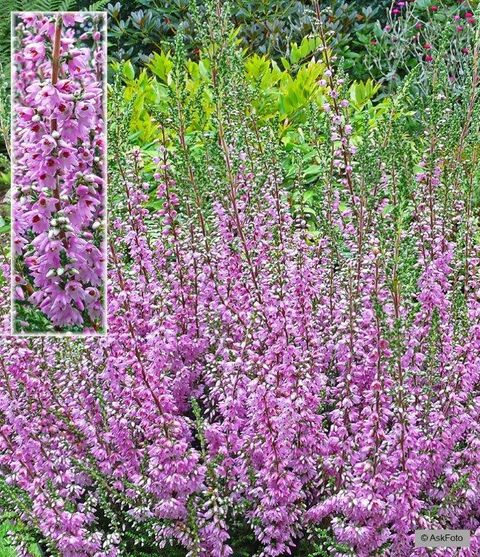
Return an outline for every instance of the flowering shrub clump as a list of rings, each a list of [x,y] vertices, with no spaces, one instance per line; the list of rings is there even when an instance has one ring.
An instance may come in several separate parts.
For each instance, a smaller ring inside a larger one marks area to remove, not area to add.
[[[480,550],[480,248],[478,136],[480,127],[478,47],[468,54],[471,71],[461,96],[452,88],[445,65],[430,66],[428,94],[412,98],[411,75],[402,90],[377,106],[370,103],[376,85],[352,86],[337,66],[323,27],[319,25],[310,62],[281,77],[291,92],[306,69],[319,66],[312,102],[299,103],[288,119],[262,110],[258,82],[280,75],[268,62],[259,80],[245,75],[245,59],[225,18],[215,5],[203,31],[199,64],[190,61],[179,36],[171,56],[141,71],[138,80],[149,84],[136,95],[124,89],[120,72],[109,89],[109,147],[111,218],[108,252],[109,336],[85,339],[7,338],[0,345],[0,522],[8,525],[10,542],[20,557],[41,553],[55,557],[221,557],[244,555],[259,557],[428,557],[432,550],[414,547],[415,529],[468,528],[472,536],[470,548],[434,550],[441,557],[476,557]],[[136,145],[141,134],[131,130],[142,122],[142,102],[155,140]],[[310,167],[293,172],[284,160],[292,151],[306,157]],[[151,75],[169,65],[168,78],[160,82]],[[207,76],[197,90],[191,77],[198,71]],[[129,88],[135,76],[124,75]]]
[[[14,105],[14,210],[14,254],[15,331],[97,331],[103,327],[103,276],[106,263],[103,245],[103,230],[105,183],[104,167],[105,141],[103,78],[105,68],[103,27],[105,22],[102,15],[65,14],[56,15],[26,14],[18,16],[15,28],[14,77],[13,85]]]
[[[318,199],[314,227],[285,188],[276,122],[259,122],[251,112],[252,87],[239,72],[240,56],[221,21],[209,22],[214,35],[206,44],[211,80],[208,128],[200,130],[192,124],[206,118],[203,104],[190,104],[184,85],[190,66],[178,42],[167,111],[155,95],[148,99],[157,130],[157,146],[133,147],[129,126],[135,101],[126,103],[118,78],[111,90],[110,151],[112,222],[109,243],[109,336],[86,340],[8,339],[0,347],[0,509],[15,526],[9,535],[20,556],[27,556],[32,539],[48,554],[69,557],[140,555],[223,557],[230,555],[295,556],[426,557],[429,550],[413,547],[416,528],[466,528],[472,532],[471,546],[458,552],[461,557],[476,557],[480,548],[480,311],[478,190],[478,75],[474,72],[464,99],[453,97],[447,76],[436,78],[434,93],[423,100],[414,122],[407,88],[391,99],[376,128],[354,120],[344,77],[337,72],[321,28],[319,54],[325,66],[321,87],[326,91],[322,111],[314,110],[315,124],[301,131],[316,149]],[[476,69],[478,53],[470,60]]]

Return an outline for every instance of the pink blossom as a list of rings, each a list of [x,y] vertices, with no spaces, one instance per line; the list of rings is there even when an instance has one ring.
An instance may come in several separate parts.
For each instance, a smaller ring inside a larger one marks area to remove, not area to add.
[[[84,296],[84,289],[101,287],[105,260],[103,253],[101,224],[104,211],[104,172],[102,160],[105,146],[100,140],[104,132],[102,82],[90,61],[94,58],[101,68],[102,45],[98,43],[93,50],[76,43],[73,27],[93,16],[67,14],[59,18],[60,32],[58,46],[61,56],[68,51],[68,57],[59,59],[59,76],[54,76],[52,60],[43,58],[47,49],[54,49],[57,35],[55,19],[50,16],[23,16],[23,29],[20,50],[15,54],[14,103],[21,115],[14,129],[15,171],[14,216],[25,224],[15,230],[23,236],[16,244],[17,257],[27,265],[29,279],[20,286],[28,293],[23,297],[43,312],[57,330],[72,326],[100,327],[101,309],[100,297]],[[90,231],[96,231],[87,243],[84,238]],[[27,67],[35,73],[33,78],[24,73]],[[101,29],[101,18],[92,23]],[[35,254],[26,257],[25,253],[32,250]],[[27,188],[30,195],[20,195]]]

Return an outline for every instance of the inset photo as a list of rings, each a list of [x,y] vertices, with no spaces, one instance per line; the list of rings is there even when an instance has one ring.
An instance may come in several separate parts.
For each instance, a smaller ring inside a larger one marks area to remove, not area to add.
[[[106,18],[103,12],[30,13],[18,12],[12,14],[12,200],[12,333],[20,334],[103,334],[106,328],[106,161],[106,83]]]

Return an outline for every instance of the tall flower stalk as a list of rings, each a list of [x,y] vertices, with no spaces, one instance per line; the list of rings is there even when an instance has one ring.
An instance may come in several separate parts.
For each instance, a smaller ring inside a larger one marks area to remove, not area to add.
[[[14,323],[17,330],[39,330],[40,324],[28,322],[35,314],[26,310],[36,307],[45,318],[43,322],[45,331],[73,330],[87,332],[101,329],[104,317],[103,298],[103,275],[106,262],[102,247],[105,188],[104,164],[105,134],[103,115],[103,20],[101,16],[58,14],[57,16],[23,15],[16,26],[17,46],[14,56],[14,103],[17,113],[14,123],[14,247],[15,251],[14,284],[16,315]]]

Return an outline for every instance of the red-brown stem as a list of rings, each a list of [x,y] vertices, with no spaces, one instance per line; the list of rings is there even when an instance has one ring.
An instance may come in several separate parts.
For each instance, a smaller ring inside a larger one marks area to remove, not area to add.
[[[55,31],[53,48],[52,61],[52,77],[51,79],[52,85],[56,85],[58,81],[60,62],[61,36],[62,26],[63,21],[61,13],[56,16]],[[51,131],[55,131],[57,128],[57,122],[56,118],[52,118],[51,123]]]

